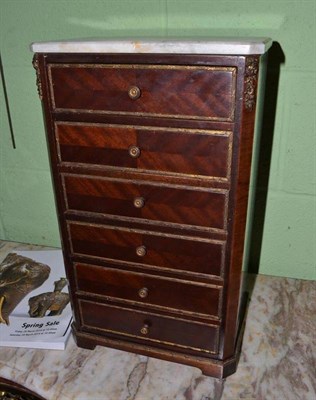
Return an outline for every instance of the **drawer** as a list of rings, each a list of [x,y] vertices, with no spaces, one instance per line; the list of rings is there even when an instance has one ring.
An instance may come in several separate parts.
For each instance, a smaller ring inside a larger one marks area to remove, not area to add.
[[[126,65],[96,64],[92,65],[78,64],[51,64],[48,68],[53,108],[57,110],[81,110],[112,114],[134,115],[181,118],[232,121],[234,117],[236,78],[236,68],[228,67],[153,65]]]
[[[156,314],[139,311],[133,309],[125,308],[83,300],[78,300],[83,329],[95,329],[105,334],[116,335],[142,340],[148,344],[151,342],[163,345],[171,345],[175,347],[184,348],[211,353],[218,353],[218,334],[219,328],[216,326],[186,321],[179,319],[164,317]]]
[[[232,133],[224,131],[211,131],[187,129],[142,127],[115,125],[72,123],[57,123],[56,128],[56,133],[60,162],[67,162],[102,165],[114,167],[134,168],[145,170],[167,173],[195,175],[228,179],[230,175],[230,169],[232,154]]]
[[[155,184],[148,184],[142,181],[134,182],[123,180],[115,181],[111,179],[90,176],[70,175],[63,175],[63,183],[67,207],[68,210],[74,210],[143,219],[219,229],[226,229],[227,195],[227,190],[194,188],[182,189],[167,185]]]
[[[158,277],[150,275],[119,270],[98,266],[94,266],[80,263],[74,265],[77,287],[78,291],[104,296],[107,298],[122,299],[135,302],[140,302],[146,305],[165,307],[171,309],[184,311],[195,314],[202,314],[218,318],[220,314],[219,306],[220,308],[221,287],[213,285],[207,285],[199,283],[190,283],[186,281],[175,279]]]
[[[135,229],[119,228],[102,225],[80,223],[76,222],[68,222],[68,230],[73,254],[90,256],[102,258],[109,261],[113,260],[146,265],[157,267],[164,269],[187,271],[203,274],[221,276],[224,254],[225,242],[202,239],[195,240],[181,236],[159,234]]]

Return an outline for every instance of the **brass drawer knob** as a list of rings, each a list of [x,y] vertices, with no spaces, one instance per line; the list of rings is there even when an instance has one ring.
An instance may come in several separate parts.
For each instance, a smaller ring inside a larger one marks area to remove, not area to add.
[[[129,155],[133,158],[137,158],[139,157],[141,152],[139,148],[136,146],[132,146],[128,148]]]
[[[141,94],[141,90],[137,86],[133,86],[128,89],[128,96],[133,100],[135,100],[139,98]]]
[[[138,294],[140,298],[145,298],[147,297],[149,292],[147,288],[145,287],[143,288],[141,288],[138,292]]]
[[[149,331],[149,326],[148,324],[144,324],[140,331],[142,333],[140,334],[147,335],[148,335]]]
[[[142,197],[136,197],[133,202],[134,206],[137,208],[143,208],[145,204],[145,199]]]
[[[136,248],[136,254],[141,257],[145,256],[147,252],[147,250],[145,246],[140,246]]]

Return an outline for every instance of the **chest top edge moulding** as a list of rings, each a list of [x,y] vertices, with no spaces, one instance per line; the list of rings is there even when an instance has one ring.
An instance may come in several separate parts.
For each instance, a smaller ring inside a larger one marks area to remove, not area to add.
[[[142,40],[124,39],[79,39],[60,41],[35,42],[31,44],[30,48],[32,52],[37,53],[136,53],[146,53],[169,54],[177,53],[178,54],[199,54],[244,55],[263,54],[272,46],[272,39],[268,38],[245,38],[216,37],[212,38],[201,38],[193,40],[181,39],[146,39]]]

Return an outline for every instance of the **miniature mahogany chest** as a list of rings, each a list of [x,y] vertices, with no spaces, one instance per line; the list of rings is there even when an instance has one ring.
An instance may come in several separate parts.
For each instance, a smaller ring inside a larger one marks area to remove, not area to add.
[[[39,94],[43,104],[61,236],[74,316],[73,332],[78,346],[93,349],[97,344],[199,367],[207,375],[221,378],[235,372],[238,352],[237,339],[239,319],[241,276],[260,56],[272,45],[269,39],[243,41],[226,40],[189,42],[177,41],[103,41],[34,43],[32,47]]]

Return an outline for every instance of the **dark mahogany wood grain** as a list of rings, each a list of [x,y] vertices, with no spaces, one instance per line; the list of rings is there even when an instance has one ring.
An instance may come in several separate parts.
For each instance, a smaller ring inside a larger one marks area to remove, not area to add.
[[[211,176],[228,179],[230,171],[231,152],[230,147],[231,133],[224,131],[210,131],[196,130],[147,128],[126,126],[110,126],[98,124],[73,124],[57,123],[56,132],[60,155],[60,160],[64,162],[95,164],[129,168],[134,168],[182,174]],[[129,155],[129,146],[137,146],[140,150],[140,155],[137,159]]]
[[[113,259],[142,264],[155,265],[163,268],[170,269],[184,270],[218,276],[221,275],[223,262],[222,255],[224,247],[224,242],[216,241],[189,240],[185,237],[181,238],[150,233],[145,231],[131,230],[126,229],[88,224],[69,222],[68,225],[69,233],[73,254],[78,254],[99,257],[109,260]],[[146,253],[143,257],[136,255],[136,249],[140,246],[146,246]]]
[[[172,344],[176,347],[200,350],[207,352],[216,353],[218,345],[218,327],[194,322],[189,322],[179,319],[162,317],[152,313],[142,312],[127,308],[120,307],[84,300],[79,300],[79,305],[81,312],[83,329],[87,328],[93,331],[99,330],[99,333],[106,335],[107,334],[126,335],[132,338],[136,338],[152,344],[158,343],[165,344]],[[148,327],[148,334],[142,334],[141,330],[146,324]]]
[[[229,121],[233,121],[235,86],[235,68],[228,68],[185,66],[154,66],[114,64],[99,64],[95,65],[83,64],[60,65],[52,64],[49,68],[54,108],[59,109],[90,110],[111,113],[137,113],[147,115],[199,118]],[[131,99],[128,94],[129,88],[135,86],[140,89],[140,97],[136,99]]]
[[[163,186],[148,184],[143,181],[114,180],[110,179],[76,175],[64,175],[63,178],[68,210],[75,210],[145,219],[175,223],[201,226],[224,230],[226,226],[226,207],[227,191],[205,190],[195,187],[188,189],[183,189],[170,186]],[[135,199],[141,199],[143,203],[142,207],[136,207],[134,203]]]
[[[135,302],[140,302],[148,306],[154,305],[216,317],[220,317],[220,303],[221,287],[217,286],[208,286],[201,284],[167,278],[145,274],[135,273],[84,264],[74,264],[76,274],[77,286],[78,291],[101,295],[105,298],[123,299]],[[139,291],[146,288],[146,296],[142,297]]]
[[[93,64],[122,64],[161,65],[178,65],[183,66],[187,65],[204,66],[235,67],[239,67],[239,56],[228,56],[206,54],[202,55],[186,54],[182,54],[138,53],[57,53],[46,53],[45,58],[46,64]]]
[[[234,136],[233,163],[236,166],[232,172],[232,193],[230,201],[230,211],[229,211],[231,222],[229,230],[229,235],[230,239],[226,248],[226,254],[228,263],[226,265],[227,270],[226,277],[224,284],[225,299],[223,304],[224,316],[220,347],[220,357],[225,360],[235,354],[239,326],[241,325],[240,317],[240,313],[242,278],[242,270],[247,213],[250,174],[256,110],[256,100],[251,110],[247,110],[245,104],[245,88],[247,80],[247,62],[250,66],[253,82],[252,92],[254,100],[256,98],[259,67],[259,56],[240,57],[240,75],[237,84],[237,95],[243,96],[243,101],[237,103],[237,113],[239,116],[236,126],[236,135]]]
[[[98,344],[200,367],[205,374],[221,378],[236,370],[240,288],[254,123],[257,76],[256,56],[169,55],[133,54],[43,54],[39,56],[39,70],[50,156],[63,249],[74,317],[75,338],[80,346],[91,348]],[[131,85],[139,86],[142,95],[136,100],[130,99],[127,92]],[[137,296],[139,286],[149,288],[149,296],[141,300]],[[139,210],[133,206],[134,197],[144,197],[145,205]],[[137,146],[141,150],[138,158],[129,157],[129,146]],[[143,256],[136,255],[136,248],[145,245],[146,251]],[[140,330],[145,323],[149,328],[148,335],[141,335]]]

